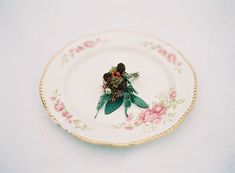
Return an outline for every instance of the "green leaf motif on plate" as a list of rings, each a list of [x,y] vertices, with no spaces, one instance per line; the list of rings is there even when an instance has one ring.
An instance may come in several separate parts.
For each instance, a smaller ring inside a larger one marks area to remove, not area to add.
[[[184,102],[184,100],[182,99],[178,99],[177,102],[177,104],[180,104]]]

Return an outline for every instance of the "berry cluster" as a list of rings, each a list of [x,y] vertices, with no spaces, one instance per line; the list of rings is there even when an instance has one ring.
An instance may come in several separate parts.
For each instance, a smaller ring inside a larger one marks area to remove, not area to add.
[[[103,87],[106,94],[110,94],[111,96],[111,101],[113,102],[117,100],[118,98],[122,97],[123,92],[127,89],[127,74],[125,71],[125,65],[122,63],[120,63],[116,66],[118,67],[112,67],[108,72],[103,75]]]
[[[126,70],[125,66],[123,63],[119,63],[116,67],[112,67],[109,71],[103,75],[103,83],[104,93],[100,97],[96,108],[97,112],[94,118],[96,118],[97,115],[100,109],[104,106],[105,106],[105,114],[109,114],[115,111],[116,110],[123,104],[125,109],[125,114],[128,118],[128,114],[127,111],[131,106],[132,103],[142,108],[148,108],[148,104],[142,99],[136,95],[137,93],[131,83],[131,79],[136,78],[140,75],[137,73],[127,73]]]

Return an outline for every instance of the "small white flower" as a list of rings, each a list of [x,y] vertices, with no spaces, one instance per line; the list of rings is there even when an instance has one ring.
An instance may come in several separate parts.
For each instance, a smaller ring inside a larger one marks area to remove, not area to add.
[[[112,92],[110,88],[106,88],[105,91],[106,94],[111,94],[111,92]]]

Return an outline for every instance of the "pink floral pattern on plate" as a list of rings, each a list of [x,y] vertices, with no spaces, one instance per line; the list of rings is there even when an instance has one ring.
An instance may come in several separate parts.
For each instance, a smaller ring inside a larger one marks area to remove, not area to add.
[[[60,100],[61,95],[58,90],[57,88],[53,93],[53,96],[50,97],[50,99],[53,103],[54,107],[54,110],[59,113],[60,113],[61,116],[64,117],[65,120],[69,123],[74,125],[76,127],[74,128],[79,128],[81,130],[92,130],[88,125],[84,123],[80,120],[78,119],[74,119],[74,117],[66,108],[64,102]]]
[[[147,131],[150,130],[155,130],[160,123],[164,123],[164,124],[168,121],[172,121],[174,120],[175,110],[178,106],[179,105],[183,103],[185,101],[182,99],[177,99],[176,96],[176,90],[172,89],[170,89],[167,93],[163,93],[158,96],[156,100],[156,102],[153,102],[151,107],[147,109],[143,110],[138,114],[135,117],[133,113],[129,113],[129,117],[123,122],[119,124],[115,125],[113,125],[114,128],[119,129],[131,130],[135,128],[140,127]]]
[[[154,51],[160,55],[160,57],[164,58],[165,59],[176,68],[173,69],[180,74],[181,74],[182,70],[182,66],[183,64],[177,57],[174,53],[170,52],[163,46],[158,43],[155,43],[150,41],[146,41],[140,44],[142,45],[142,46],[151,51]]]
[[[183,103],[184,101],[183,99],[179,99],[177,98],[177,94],[175,89],[171,89],[167,92],[163,93],[156,97],[156,102],[153,102],[151,107],[142,111],[136,115],[132,114],[134,113],[129,113],[128,119],[127,117],[126,120],[121,123],[112,126],[116,129],[133,130],[131,129],[137,128],[141,128],[145,131],[153,131],[157,128],[160,123],[164,124],[168,122],[174,121],[174,119],[175,111],[178,106],[179,105]],[[53,93],[53,96],[50,97],[51,102],[53,103],[54,109],[57,112],[69,123],[82,130],[94,130],[91,128],[85,123],[78,119],[74,119],[74,116],[67,110],[65,105],[63,101],[61,101],[61,95],[58,90],[57,88]]]
[[[71,60],[77,56],[75,55],[79,55],[82,52],[86,51],[87,49],[91,49],[98,46],[99,45],[103,45],[103,46],[110,43],[110,41],[102,38],[96,37],[98,38],[90,39],[92,40],[87,40],[81,43],[75,47],[70,48],[69,51],[62,56],[62,66],[66,64]]]

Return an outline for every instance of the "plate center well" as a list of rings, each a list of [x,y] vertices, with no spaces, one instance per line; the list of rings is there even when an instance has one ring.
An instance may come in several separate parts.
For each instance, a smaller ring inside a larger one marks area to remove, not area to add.
[[[96,106],[100,96],[103,94],[102,86],[103,74],[108,71],[111,67],[116,65],[121,62],[126,65],[126,70],[128,73],[139,72],[140,76],[132,82],[133,85],[138,92],[138,95],[150,104],[154,101],[154,97],[161,92],[173,87],[175,83],[173,78],[166,65],[162,64],[158,57],[136,48],[130,47],[114,46],[116,47],[103,48],[92,50],[82,55],[75,58],[71,63],[71,68],[69,68],[66,76],[64,89],[63,93],[66,105],[69,105],[69,108],[72,114],[86,121],[90,121],[94,122],[94,116],[96,112]],[[109,116],[104,115],[104,109],[100,110],[99,114],[98,122],[112,123],[121,118],[119,117],[125,118],[124,112],[124,108],[120,108]]]

